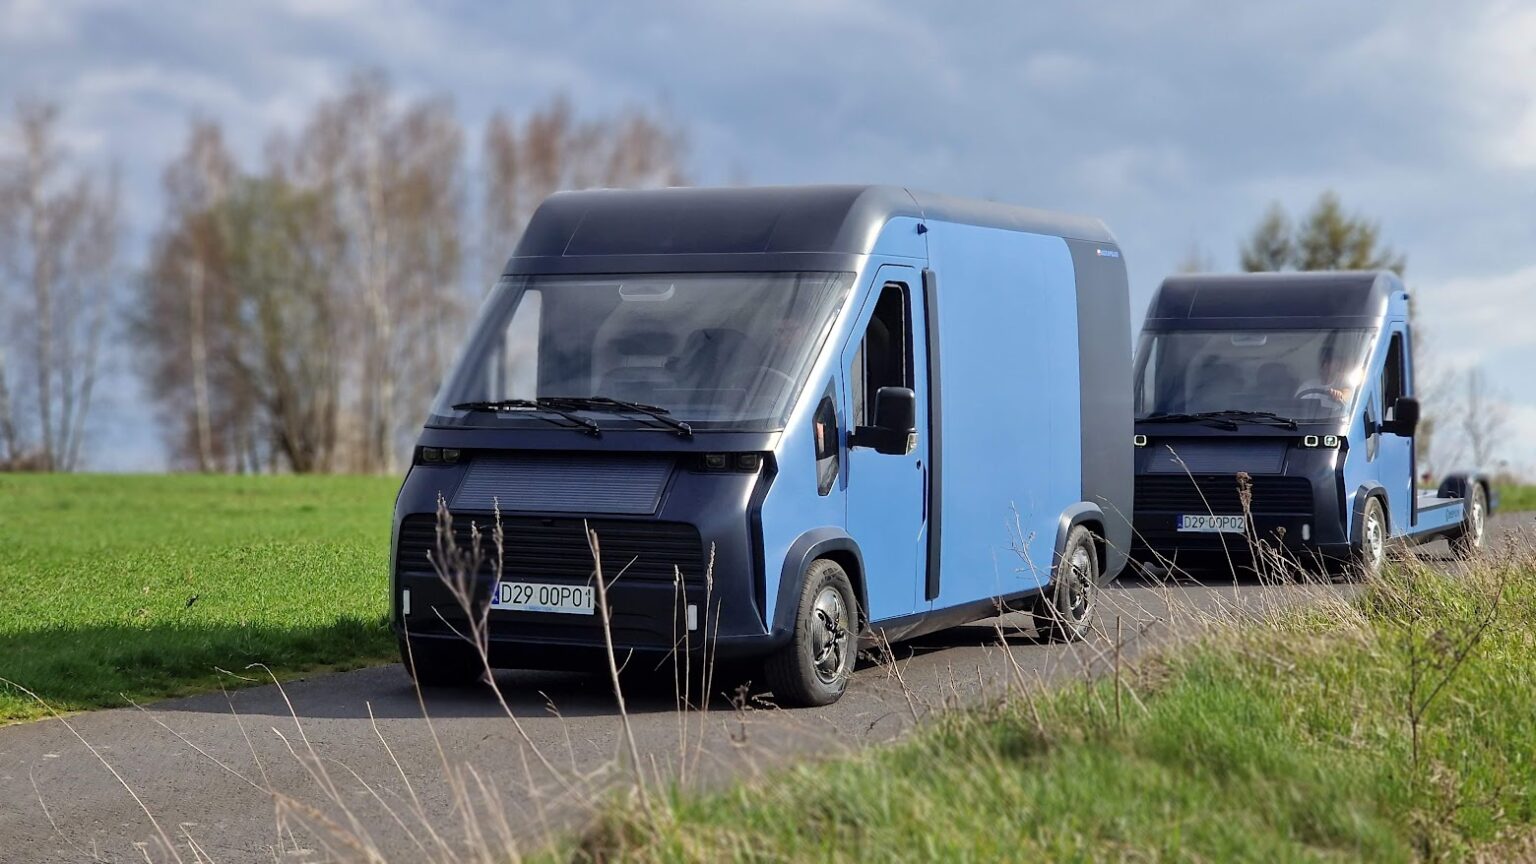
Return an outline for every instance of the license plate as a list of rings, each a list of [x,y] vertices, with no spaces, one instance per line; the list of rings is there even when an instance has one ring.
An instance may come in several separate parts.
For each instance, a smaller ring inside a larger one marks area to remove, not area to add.
[[[525,611],[588,615],[594,614],[594,587],[589,585],[561,585],[555,584],[500,581],[490,602],[493,610]]]
[[[1185,532],[1208,533],[1246,533],[1246,518],[1240,515],[1198,515],[1191,514],[1179,516],[1178,531]]]

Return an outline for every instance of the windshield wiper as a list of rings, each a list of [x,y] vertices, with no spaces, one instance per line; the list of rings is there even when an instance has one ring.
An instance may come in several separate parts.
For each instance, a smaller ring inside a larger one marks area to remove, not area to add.
[[[626,413],[642,415],[673,430],[681,438],[691,438],[694,434],[691,425],[672,416],[667,409],[652,405],[600,396],[594,397],[562,397],[544,397],[538,400],[540,404],[547,404],[573,410],[604,411],[612,413]]]
[[[1230,410],[1217,412],[1207,412],[1212,415],[1235,420],[1243,420],[1258,423],[1264,423],[1294,431],[1298,428],[1297,420],[1268,411]]]
[[[574,414],[561,405],[555,404],[548,404],[548,400],[507,399],[496,401],[485,400],[465,402],[453,405],[454,410],[494,412],[528,412],[531,416],[554,423],[560,423],[554,417],[540,416],[532,412],[543,412],[554,415],[572,424],[563,428],[577,428],[594,437],[601,435],[601,428],[594,421]]]
[[[1230,431],[1235,431],[1238,427],[1237,423],[1227,417],[1221,416],[1222,412],[1202,412],[1193,414],[1187,413],[1165,413],[1155,414],[1140,418],[1136,422],[1145,423],[1203,422]]]

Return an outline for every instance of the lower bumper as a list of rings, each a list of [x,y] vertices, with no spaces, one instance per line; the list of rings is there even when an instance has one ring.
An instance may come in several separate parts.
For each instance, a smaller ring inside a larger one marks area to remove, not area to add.
[[[684,654],[729,659],[766,655],[787,642],[787,634],[775,634],[765,631],[752,615],[748,617],[722,614],[722,606],[730,601],[701,585],[678,586],[655,583],[624,584],[622,577],[608,589],[609,633],[616,658],[661,661]],[[490,610],[486,620],[490,662],[498,668],[555,669],[597,669],[607,663],[607,649],[601,609],[590,615],[500,610]],[[396,582],[396,612],[391,623],[397,637],[444,642],[464,639],[470,615],[436,575],[398,575]],[[470,607],[482,612],[489,580],[477,588]]]
[[[1184,532],[1177,529],[1178,514],[1148,513],[1135,515],[1132,555],[1138,560],[1146,561],[1164,558],[1172,560],[1194,559],[1216,559],[1251,560],[1261,549],[1300,561],[1349,561],[1353,554],[1352,544],[1339,536],[1339,526],[1321,526],[1309,515],[1251,516],[1247,533]]]
[[[607,646],[572,641],[548,640],[534,641],[499,635],[493,631],[488,646],[488,657],[492,668],[561,671],[592,671],[605,668],[608,661]],[[653,647],[614,644],[614,659],[620,668],[636,668],[642,670],[657,668],[686,656],[700,669],[705,662],[753,660],[765,656],[777,647],[774,640],[766,636],[714,640],[713,649],[701,638],[675,651]],[[464,638],[457,634],[442,632],[423,633],[412,630],[409,637],[418,645],[423,642],[447,644],[460,642]],[[404,629],[396,627],[397,640],[405,637]]]

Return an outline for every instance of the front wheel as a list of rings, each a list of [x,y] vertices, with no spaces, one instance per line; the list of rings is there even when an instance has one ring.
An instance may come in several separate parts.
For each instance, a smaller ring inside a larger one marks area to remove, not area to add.
[[[1462,532],[1451,539],[1450,543],[1453,553],[1461,558],[1470,558],[1480,552],[1486,544],[1487,497],[1482,484],[1474,482],[1470,486],[1470,493],[1466,500],[1466,511]]]
[[[845,691],[853,670],[858,638],[858,611],[850,580],[841,566],[829,560],[818,559],[809,566],[804,576],[791,642],[765,661],[764,674],[778,704],[788,707],[806,707],[826,705],[837,701]]]
[[[1369,578],[1380,574],[1385,562],[1388,531],[1385,514],[1380,498],[1372,497],[1367,502],[1362,516],[1361,537],[1361,545],[1356,551],[1356,565],[1362,575]]]
[[[1036,628],[1055,642],[1081,641],[1090,633],[1098,601],[1101,570],[1097,543],[1093,534],[1082,525],[1072,528],[1054,572],[1052,582],[1037,600],[1034,615]]]

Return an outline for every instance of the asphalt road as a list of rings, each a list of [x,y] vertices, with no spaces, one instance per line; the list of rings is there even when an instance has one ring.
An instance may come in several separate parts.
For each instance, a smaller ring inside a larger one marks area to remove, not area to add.
[[[407,861],[436,849],[425,820],[454,844],[466,835],[454,788],[467,788],[482,817],[476,823],[494,843],[504,834],[524,851],[552,830],[570,829],[587,815],[590,802],[618,776],[631,750],[606,676],[502,671],[496,678],[515,723],[488,690],[433,694],[423,707],[398,665],[288,683],[98,712],[0,729],[0,862],[175,861],[158,839],[163,831],[186,861],[252,862],[354,860],[363,856],[342,834]],[[783,765],[789,760],[889,740],[928,712],[985,698],[1022,683],[1031,686],[1105,672],[1116,661],[1213,620],[1341,595],[1336,586],[1270,586],[1228,578],[1171,584],[1124,577],[1105,592],[1098,637],[1080,645],[1041,644],[1019,615],[968,625],[896,647],[893,663],[864,663],[841,702],[822,709],[780,710],[754,697],[713,699],[708,710],[678,711],[674,689],[654,683],[625,691],[631,731],[645,773],[664,782],[708,783]],[[1495,536],[1513,531],[1514,519],[1500,518]],[[489,810],[505,815],[504,827],[484,816]]]

